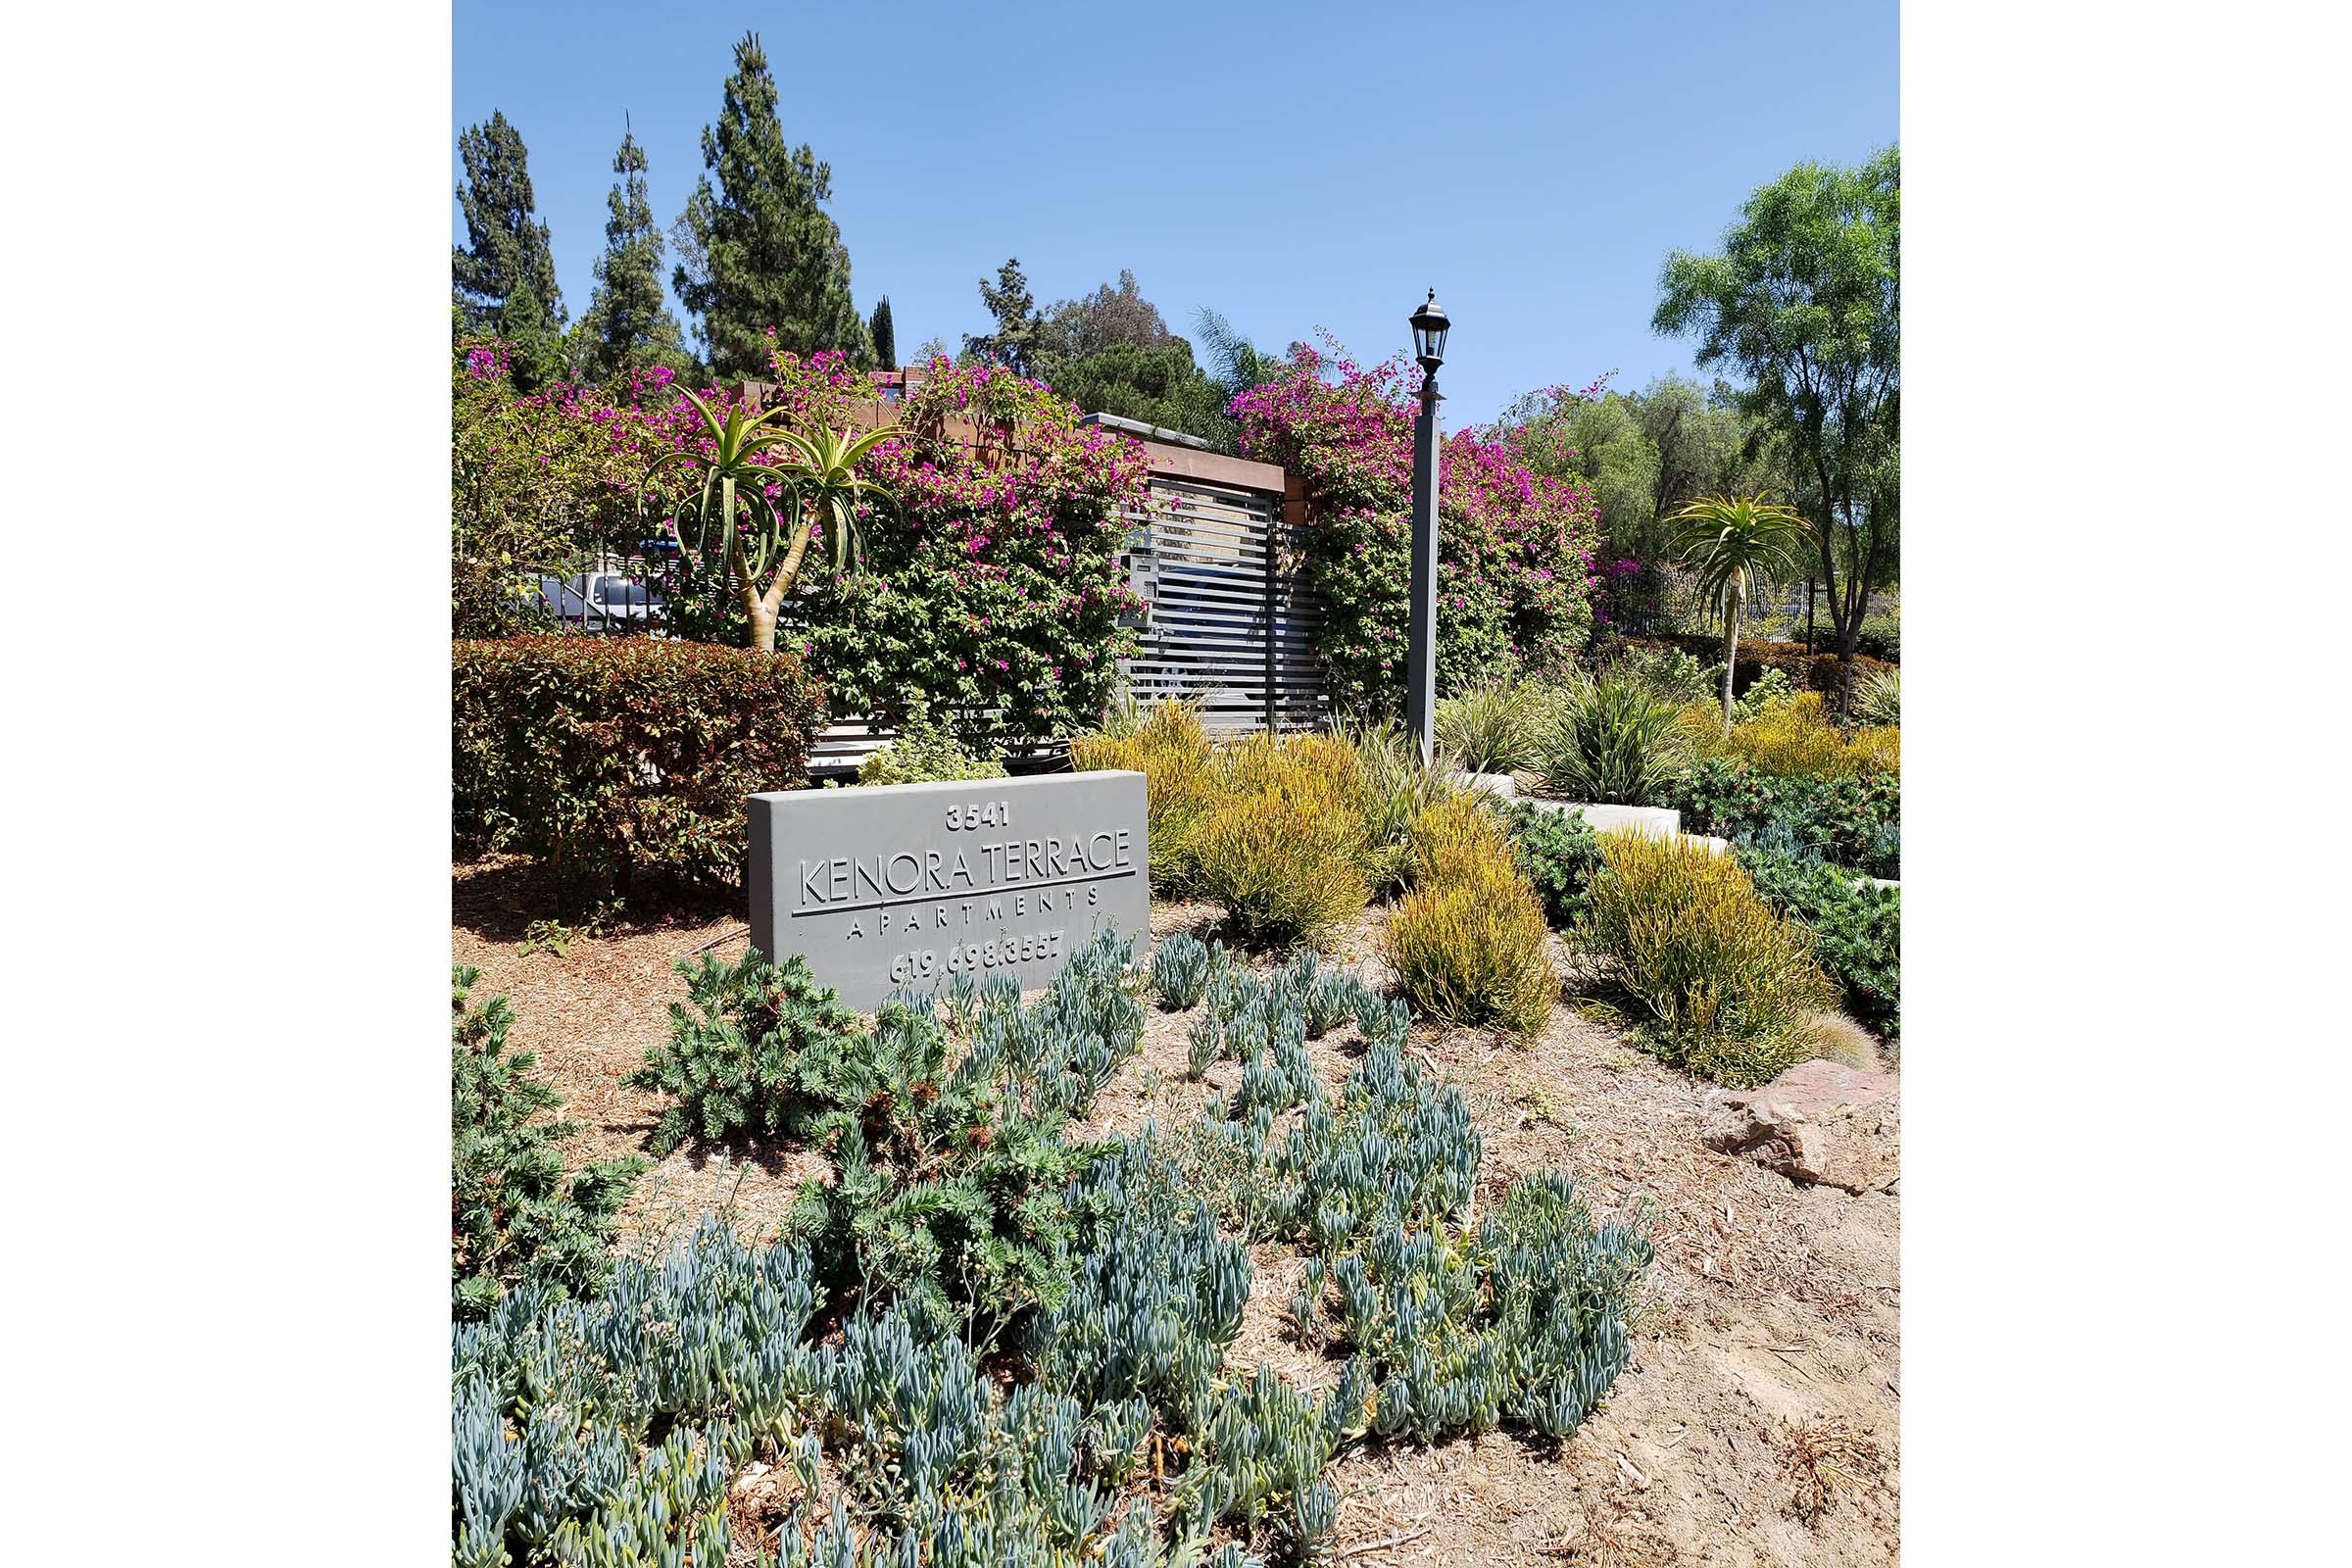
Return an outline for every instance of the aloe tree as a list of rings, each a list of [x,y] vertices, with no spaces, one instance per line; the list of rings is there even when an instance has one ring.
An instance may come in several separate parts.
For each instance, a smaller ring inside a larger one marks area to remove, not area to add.
[[[1669,519],[1677,526],[1671,544],[1682,565],[1694,573],[1700,593],[1719,602],[1726,627],[1725,668],[1721,696],[1724,731],[1728,737],[1733,724],[1735,668],[1739,622],[1746,599],[1758,583],[1797,571],[1810,536],[1809,524],[1792,511],[1757,497],[1734,498],[1715,496],[1690,502]]]
[[[859,435],[819,427],[806,434],[781,427],[781,407],[751,415],[738,403],[720,416],[700,395],[680,389],[703,419],[710,450],[689,448],[662,455],[646,474],[646,489],[671,468],[699,469],[704,477],[699,496],[678,521],[691,517],[696,525],[695,554],[705,557],[713,543],[719,547],[749,621],[754,651],[774,653],[779,612],[798,579],[811,542],[820,529],[830,527],[833,559],[857,564],[863,559],[856,507],[868,498],[886,503],[892,498],[886,488],[857,472],[857,464],[892,433],[887,427]]]

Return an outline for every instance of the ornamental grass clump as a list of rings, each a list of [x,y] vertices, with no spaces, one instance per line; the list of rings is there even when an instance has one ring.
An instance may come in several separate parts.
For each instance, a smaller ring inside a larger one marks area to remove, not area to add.
[[[1441,757],[1424,765],[1409,736],[1392,720],[1343,726],[1338,731],[1353,749],[1362,785],[1362,808],[1366,844],[1364,866],[1375,893],[1400,892],[1408,882],[1411,826],[1426,808],[1464,793],[1448,761]]]
[[[1416,1008],[1458,1025],[1501,1023],[1524,1037],[1543,1025],[1556,989],[1545,952],[1546,925],[1542,902],[1516,866],[1492,815],[1472,803],[1468,811],[1452,805],[1433,811],[1426,830],[1416,835],[1416,885],[1396,906],[1385,932],[1388,955],[1407,998]]]
[[[1813,1054],[1807,1017],[1838,1005],[1838,994],[1815,961],[1813,937],[1803,926],[1776,914],[1736,860],[1685,836],[1667,839],[1621,831],[1601,835],[1604,869],[1591,882],[1578,939],[1649,1012],[1645,1041],[1660,1058],[1722,1084],[1755,1086]]]
[[[1630,681],[1608,676],[1564,694],[1537,735],[1534,769],[1545,794],[1585,803],[1652,805],[1689,759],[1689,744],[1678,721],[1678,710]]]
[[[1544,709],[1538,691],[1518,681],[1507,678],[1440,701],[1436,707],[1434,733],[1437,745],[1464,770],[1475,773],[1502,773],[1529,765],[1535,755],[1534,741]]]

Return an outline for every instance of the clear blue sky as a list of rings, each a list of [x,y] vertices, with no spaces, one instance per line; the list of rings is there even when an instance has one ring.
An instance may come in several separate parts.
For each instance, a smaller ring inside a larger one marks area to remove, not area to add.
[[[651,202],[665,230],[701,174],[700,129],[714,118],[736,36],[758,29],[778,77],[784,132],[828,162],[860,310],[890,295],[901,352],[987,326],[976,280],[1017,254],[1041,305],[1088,292],[1126,267],[1178,332],[1210,304],[1265,349],[1328,328],[1366,363],[1405,345],[1409,313],[1433,284],[1456,322],[1444,378],[1448,425],[1490,418],[1518,392],[1618,369],[1620,387],[1690,366],[1690,345],[1649,331],[1658,269],[1670,248],[1712,248],[1746,194],[1803,158],[1852,162],[1897,138],[1897,9],[1891,0],[1583,4],[971,4],[664,6],[456,1],[451,166],[457,129],[502,110],[522,134],[565,302],[575,320],[589,302],[624,109],[649,154]]]

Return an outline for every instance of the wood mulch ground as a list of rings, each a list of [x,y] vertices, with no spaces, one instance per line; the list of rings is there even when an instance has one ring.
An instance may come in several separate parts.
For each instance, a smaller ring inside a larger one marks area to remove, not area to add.
[[[1481,1208],[1528,1171],[1565,1167],[1598,1213],[1647,1207],[1656,1250],[1637,1326],[1636,1355],[1600,1410],[1556,1454],[1505,1433],[1430,1447],[1367,1446],[1348,1452],[1328,1473],[1343,1496],[1335,1551],[1348,1564],[1883,1565],[1899,1554],[1899,1198],[1804,1188],[1698,1144],[1707,1088],[1639,1052],[1604,1011],[1562,1004],[1529,1044],[1475,1030],[1416,1029],[1412,1048],[1426,1067],[1460,1083],[1486,1144]],[[667,1032],[666,1005],[684,993],[672,960],[700,947],[732,958],[744,944],[738,912],[678,915],[524,953],[525,909],[543,906],[528,866],[498,858],[456,868],[452,960],[483,971],[476,995],[506,994],[515,1012],[513,1043],[533,1051],[584,1130],[570,1151],[577,1161],[642,1151],[660,1102],[618,1083]],[[624,1217],[625,1244],[653,1241],[713,1208],[750,1235],[772,1234],[802,1178],[822,1168],[807,1156],[698,1155],[681,1150],[656,1165]],[[1121,1068],[1089,1116],[1093,1131],[1174,1123],[1239,1072],[1224,1062],[1201,1085],[1185,1081],[1187,1015],[1152,1012],[1140,1054]],[[1253,1248],[1256,1278],[1231,1365],[1265,1364],[1307,1388],[1336,1377],[1337,1361],[1296,1343],[1287,1306],[1301,1259],[1285,1246]],[[1383,982],[1377,907],[1340,936],[1335,956]],[[1310,1046],[1328,1087],[1337,1088],[1361,1049],[1351,1029]],[[1213,908],[1155,904],[1152,929],[1213,933]],[[1574,966],[1555,939],[1553,960],[1565,976]]]

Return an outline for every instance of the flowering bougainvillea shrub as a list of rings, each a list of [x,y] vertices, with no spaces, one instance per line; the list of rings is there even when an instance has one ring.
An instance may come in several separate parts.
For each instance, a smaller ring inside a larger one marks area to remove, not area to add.
[[[537,574],[565,572],[573,556],[583,550],[631,547],[645,532],[636,500],[639,481],[654,454],[672,438],[659,410],[678,400],[667,368],[636,371],[608,389],[558,382],[519,397],[510,379],[510,346],[496,339],[461,338],[453,348],[452,540],[458,636],[513,633],[514,607],[534,601]]]
[[[899,434],[873,449],[864,467],[893,500],[860,506],[860,561],[833,560],[822,536],[785,612],[779,646],[799,653],[825,683],[835,717],[867,714],[894,725],[919,703],[968,740],[1056,738],[1092,727],[1105,710],[1134,638],[1121,616],[1141,608],[1118,564],[1132,513],[1151,500],[1144,448],[1116,432],[1079,425],[1077,409],[1040,383],[989,366],[956,367],[943,358],[900,410]],[[493,344],[472,344],[458,355],[459,511],[533,521],[533,550],[553,551],[559,541],[632,546],[665,532],[682,548],[651,563],[676,635],[740,645],[748,640],[739,598],[727,588],[715,544],[675,527],[685,493],[641,494],[643,477],[658,454],[708,438],[665,369],[647,370],[608,389],[558,384],[517,399]],[[854,427],[871,418],[880,391],[836,352],[803,357],[775,350],[761,406],[784,406],[788,427]],[[722,411],[736,395],[713,387],[704,397]]]
[[[1098,723],[1118,685],[1118,662],[1135,648],[1121,616],[1142,607],[1118,563],[1130,525],[1123,514],[1149,502],[1147,460],[1141,445],[1112,431],[1079,425],[1077,409],[1040,383],[986,365],[956,367],[943,358],[901,409],[902,437],[876,447],[869,464],[895,504],[873,509],[865,527],[863,571],[827,561],[799,601],[799,647],[825,681],[837,714],[864,712],[896,722],[920,703],[970,739],[1059,738]],[[820,409],[832,392],[863,380],[830,354],[804,363],[780,353],[773,361],[780,393]],[[954,433],[964,420],[981,434],[969,445]]]
[[[1407,641],[1413,428],[1420,372],[1399,357],[1363,369],[1327,340],[1327,351],[1296,344],[1279,376],[1235,398],[1245,455],[1284,466],[1308,487],[1306,571],[1330,609],[1316,642],[1338,705],[1362,711],[1393,712],[1400,706]],[[1565,663],[1583,647],[1591,629],[1598,510],[1582,482],[1533,473],[1512,441],[1472,427],[1448,435],[1442,447],[1437,676],[1441,693],[1483,684],[1514,671],[1542,672]]]

